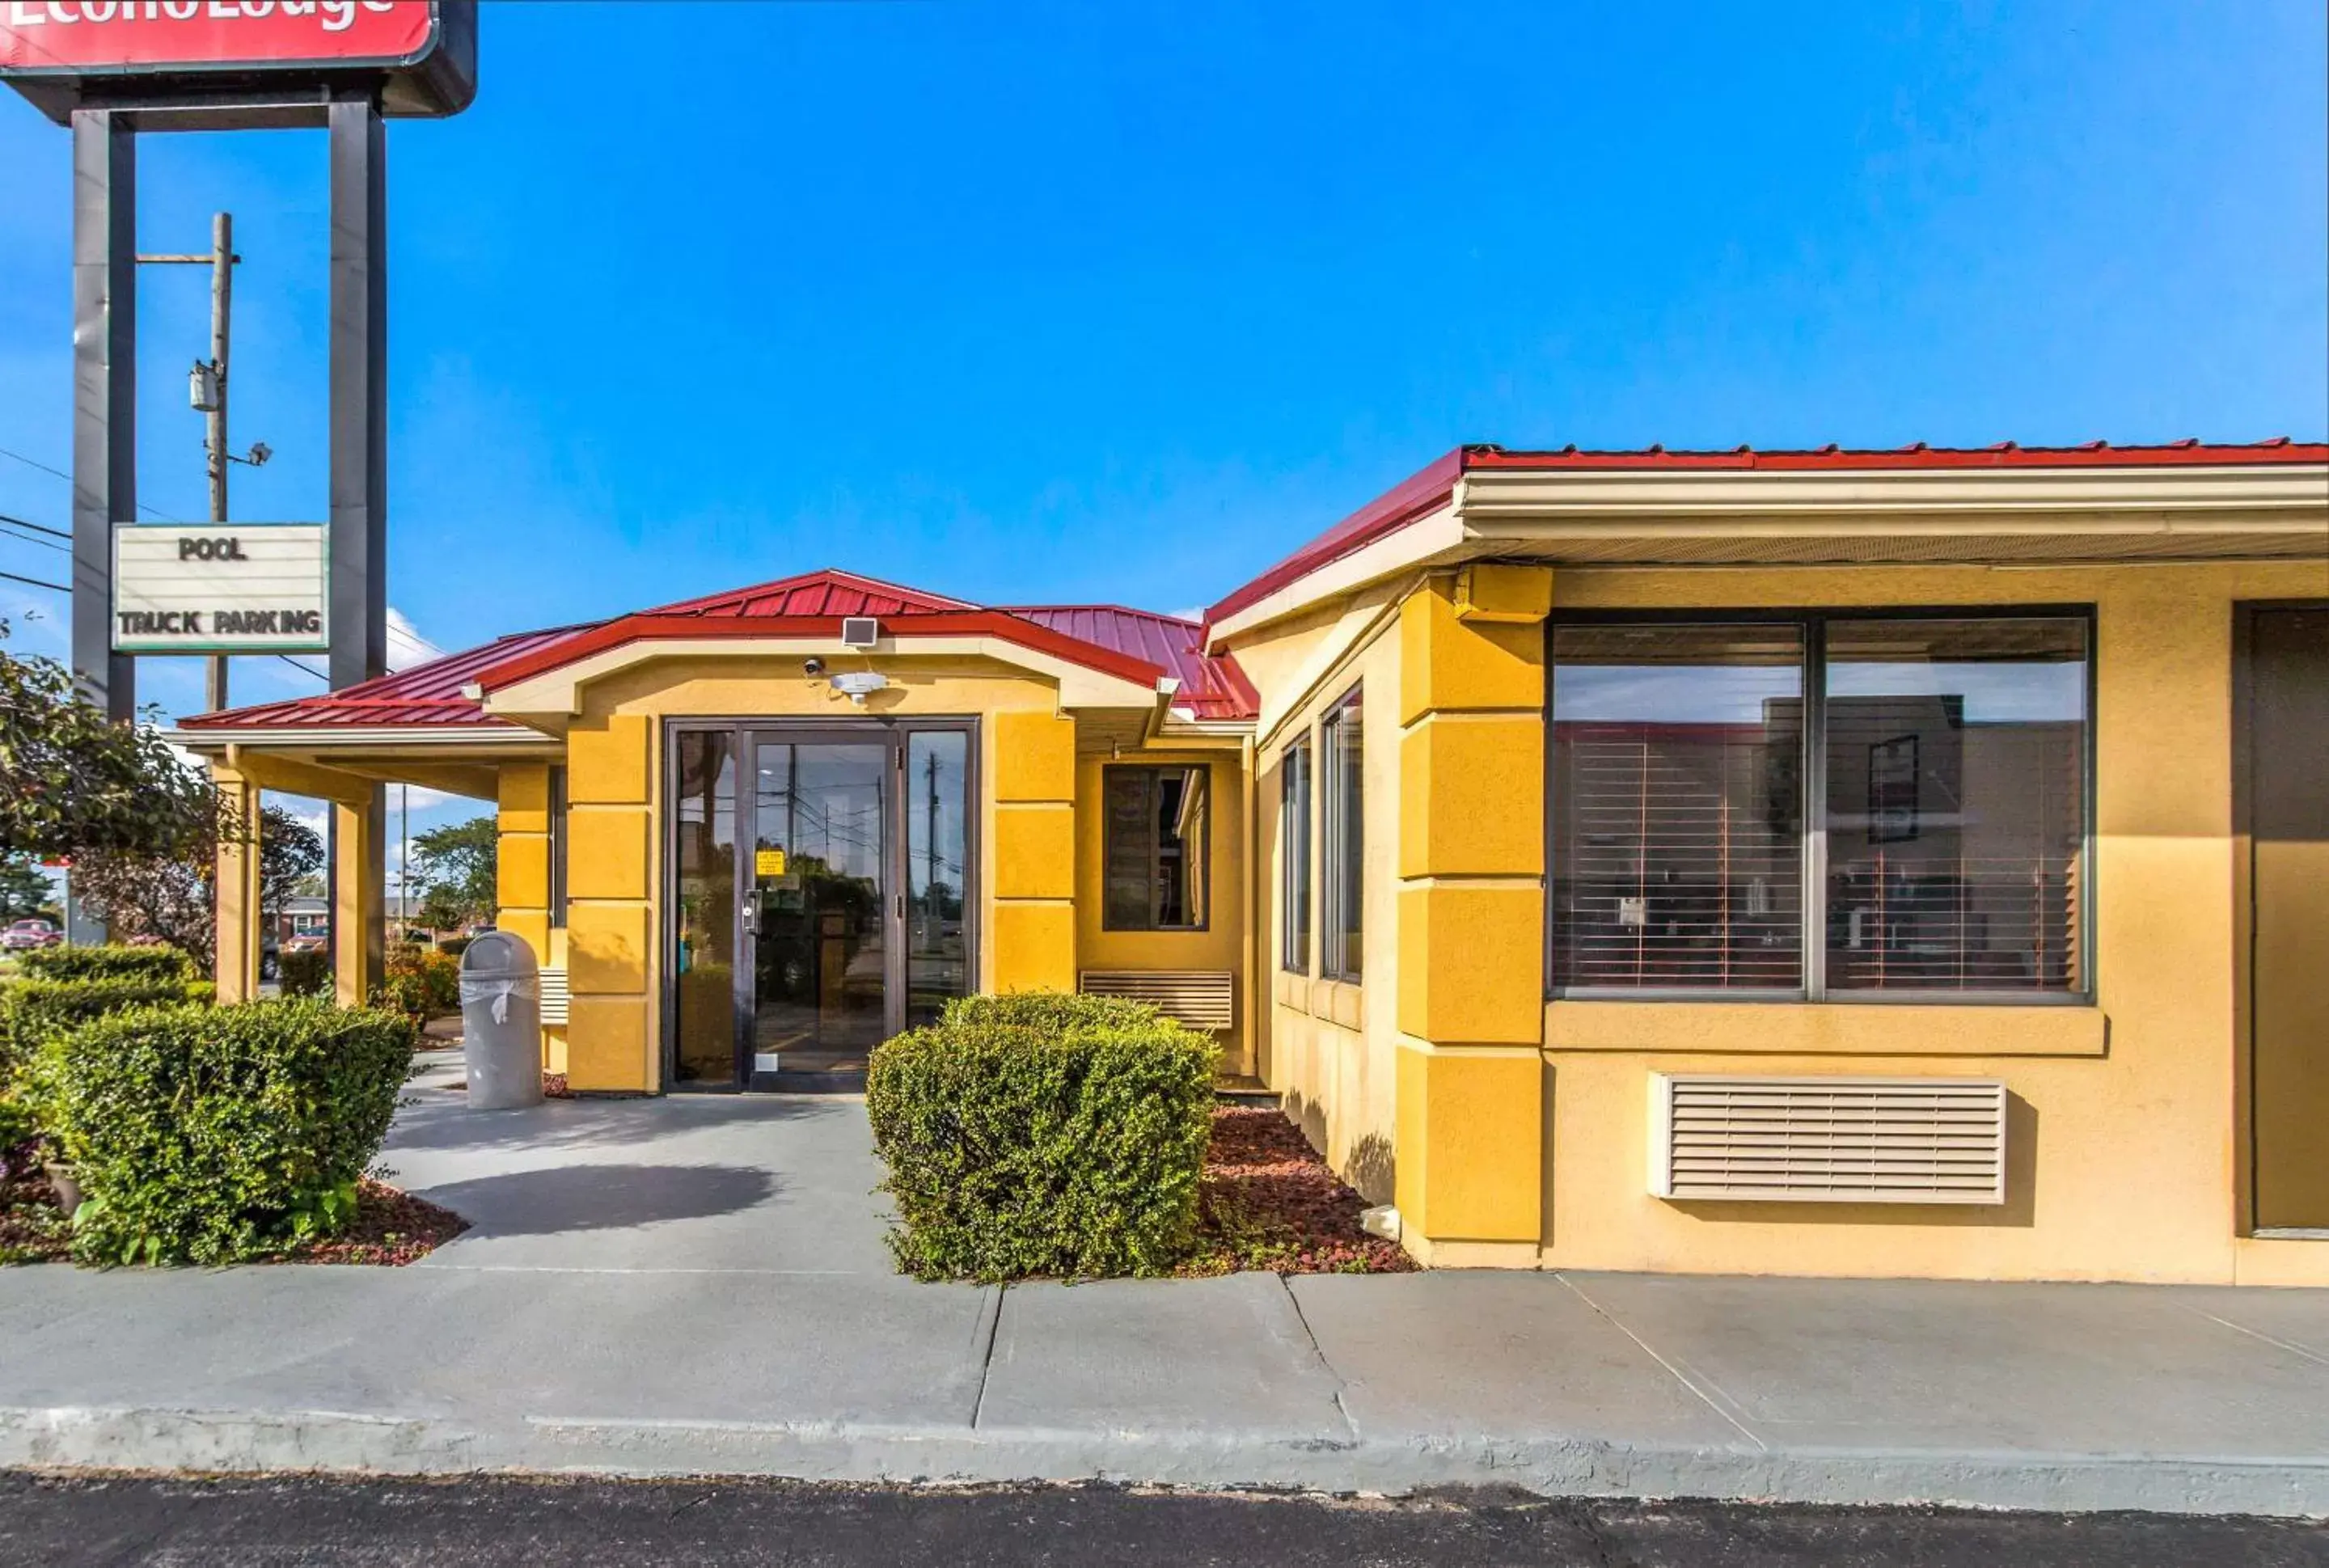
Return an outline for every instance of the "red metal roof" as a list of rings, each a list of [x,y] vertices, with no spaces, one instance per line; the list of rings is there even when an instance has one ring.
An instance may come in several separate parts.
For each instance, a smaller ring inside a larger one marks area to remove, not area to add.
[[[743,589],[734,590],[639,612],[657,616],[750,617],[798,617],[888,616],[978,609],[981,606],[833,569],[822,569]]]
[[[1181,682],[1173,704],[1192,709],[1200,720],[1231,720],[1255,717],[1260,709],[1258,693],[1231,657],[1206,656],[1202,649],[1202,626],[1196,621],[1115,605],[1012,606],[1009,614],[1041,624],[1088,644],[1117,648],[1160,666]]]
[[[1668,450],[1662,446],[1629,450],[1510,450],[1489,444],[1453,449],[1209,608],[1207,626],[1232,617],[1311,572],[1398,531],[1446,503],[1459,477],[1470,471],[1740,471],[1892,470],[1987,468],[2140,468],[2176,466],[2237,466],[2329,462],[2329,443],[2299,443],[2282,437],[2245,444],[2205,444],[2193,438],[2166,444],[2115,447],[2099,440],[2070,447],[2024,447],[2010,441],[1975,449],[1934,448],[1921,442],[1893,449],[1844,449],[1833,444],[1815,449]]]
[[[512,636],[335,693],[188,717],[186,729],[486,725],[523,728],[486,715],[479,703],[461,695],[465,686],[500,687],[631,641],[769,637],[838,639],[842,617],[872,614],[907,636],[990,636],[1148,686],[1165,675],[1181,681],[1173,701],[1207,719],[1250,717],[1259,711],[1259,698],[1232,659],[1202,655],[1198,623],[1109,605],[990,609],[829,569],[689,600],[614,619]]]
[[[489,725],[514,729],[523,728],[485,714],[479,704],[460,694],[487,666],[565,640],[595,622],[513,635],[335,692],[192,716],[181,721],[184,728],[281,728],[437,725]]]

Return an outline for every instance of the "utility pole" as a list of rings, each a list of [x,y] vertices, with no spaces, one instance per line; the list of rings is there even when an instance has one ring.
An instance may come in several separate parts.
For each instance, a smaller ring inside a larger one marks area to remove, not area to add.
[[[207,265],[212,269],[211,356],[194,364],[190,383],[192,406],[206,415],[206,458],[211,522],[223,524],[228,518],[228,468],[237,460],[255,467],[263,465],[271,454],[264,442],[255,443],[248,456],[235,457],[227,449],[227,395],[230,352],[232,269],[240,260],[231,249],[231,213],[219,213],[212,217],[212,250],[207,253],[137,255],[140,264]],[[206,706],[209,712],[223,709],[228,704],[227,656],[213,654],[207,658]]]
[[[211,521],[223,524],[228,518],[228,389],[232,275],[231,214],[221,212],[212,216],[211,367],[215,391],[207,416],[206,441]],[[228,707],[228,659],[224,654],[212,654],[207,660],[206,710],[216,713]]]

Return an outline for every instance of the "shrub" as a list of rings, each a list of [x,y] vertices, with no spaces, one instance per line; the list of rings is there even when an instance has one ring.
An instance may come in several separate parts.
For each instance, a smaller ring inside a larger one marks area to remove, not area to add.
[[[134,980],[180,983],[195,979],[193,965],[180,949],[159,944],[54,947],[27,951],[21,958],[26,976],[58,981]]]
[[[216,998],[216,984],[211,981],[190,981],[184,987],[184,999],[190,1005],[205,1006],[214,1005]]]
[[[1091,1277],[1165,1271],[1190,1246],[1211,1124],[1218,1049],[1212,1041],[1136,1003],[1038,993],[953,1002],[938,1025],[911,1030],[878,1046],[868,1068],[868,1111],[900,1219],[888,1239],[900,1268],[920,1278]]]
[[[174,977],[168,979],[113,978],[80,979],[25,979],[0,987],[0,1088],[11,1082],[24,1067],[43,1040],[104,1015],[130,1008],[183,1004],[186,999],[187,981]]]
[[[274,1255],[306,1240],[338,1230],[354,1211],[356,1183],[383,1142],[410,1064],[407,1025],[394,1015],[303,999],[202,1008],[146,1009],[110,1015],[49,1041],[35,1072],[45,1125],[74,1162],[88,1203],[76,1218],[74,1252],[85,1263],[230,1262]]]
[[[288,997],[323,996],[332,987],[333,969],[330,953],[325,949],[296,949],[280,951],[278,956],[278,978],[281,994]]]
[[[380,1004],[420,1021],[459,1009],[459,963],[446,954],[423,949],[397,951],[389,957],[378,994]]]
[[[457,959],[470,945],[474,939],[465,934],[444,939],[437,944],[435,950],[448,957]]]

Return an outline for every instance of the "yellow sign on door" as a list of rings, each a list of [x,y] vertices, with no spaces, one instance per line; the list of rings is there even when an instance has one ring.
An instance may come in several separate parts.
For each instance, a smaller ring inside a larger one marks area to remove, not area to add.
[[[787,874],[787,855],[783,849],[759,848],[756,854],[756,876],[762,878],[781,877]]]

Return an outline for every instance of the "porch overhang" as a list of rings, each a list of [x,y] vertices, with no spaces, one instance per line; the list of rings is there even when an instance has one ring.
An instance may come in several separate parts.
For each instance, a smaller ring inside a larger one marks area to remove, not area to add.
[[[652,660],[685,658],[755,659],[979,658],[1055,681],[1062,709],[1108,708],[1153,709],[1179,688],[1177,680],[1146,660],[1093,647],[1006,615],[976,612],[908,616],[882,623],[883,637],[872,649],[842,642],[839,619],[756,618],[725,621],[700,617],[639,616],[615,621],[557,647],[484,671],[466,693],[489,715],[554,733],[582,711],[582,692],[589,684]]]

